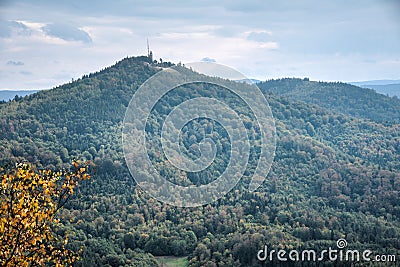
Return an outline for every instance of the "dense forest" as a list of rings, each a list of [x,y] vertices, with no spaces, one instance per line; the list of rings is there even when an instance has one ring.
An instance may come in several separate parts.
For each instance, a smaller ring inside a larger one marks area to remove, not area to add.
[[[311,81],[307,78],[301,79],[289,78],[284,79],[270,80],[258,83],[259,88],[265,92],[271,92],[275,94],[317,105],[337,113],[341,113],[355,117],[368,119],[380,122],[393,121],[398,123],[400,120],[400,111],[399,109],[400,101],[397,96],[390,97],[377,93],[373,89],[362,88],[352,85],[340,82],[319,82]]]
[[[291,79],[271,80],[258,84],[268,101],[275,119],[277,142],[275,157],[270,173],[263,185],[254,192],[246,191],[246,178],[228,194],[216,202],[196,208],[180,208],[159,202],[137,187],[126,166],[122,148],[122,128],[125,111],[134,93],[144,81],[162,69],[174,65],[168,62],[152,62],[146,57],[124,58],[112,66],[58,87],[0,104],[0,153],[2,161],[27,161],[41,168],[64,169],[74,160],[92,161],[95,167],[90,180],[83,182],[76,193],[59,215],[62,225],[56,231],[61,235],[69,232],[70,248],[77,250],[83,246],[82,259],[75,266],[159,266],[158,256],[177,256],[187,258],[188,266],[275,266],[282,263],[257,261],[257,252],[266,245],[271,248],[322,250],[334,246],[339,238],[345,238],[352,249],[371,249],[377,254],[400,254],[400,100],[377,94],[373,91],[342,83],[313,82],[306,79]],[[224,169],[229,158],[229,141],[223,128],[212,120],[198,119],[185,127],[182,142],[188,156],[194,158],[198,155],[197,143],[204,135],[216,141],[218,151],[216,160],[210,167],[200,173],[179,172],[160,155],[159,133],[162,122],[168,112],[180,102],[199,96],[209,96],[235,105],[247,123],[245,128],[254,133],[253,144],[257,144],[257,130],[252,122],[252,117],[235,96],[215,88],[199,84],[176,89],[155,107],[149,121],[147,138],[154,146],[149,155],[159,171],[172,181],[184,184],[203,184],[208,182]],[[326,262],[318,264],[296,262],[289,266],[340,266],[351,263]],[[250,165],[245,173],[252,173],[252,160],[257,158],[256,148],[250,156]],[[381,266],[376,263],[370,262],[370,266]]]

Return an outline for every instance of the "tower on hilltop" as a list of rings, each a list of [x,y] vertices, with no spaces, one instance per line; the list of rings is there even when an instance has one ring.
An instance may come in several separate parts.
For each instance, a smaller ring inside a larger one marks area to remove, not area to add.
[[[147,55],[151,62],[153,62],[153,55],[152,51],[150,51],[148,38],[147,40],[147,49],[148,55]]]

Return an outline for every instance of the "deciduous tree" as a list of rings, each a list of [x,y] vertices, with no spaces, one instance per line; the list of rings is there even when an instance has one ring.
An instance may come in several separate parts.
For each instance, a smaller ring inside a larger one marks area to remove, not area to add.
[[[44,266],[48,264],[59,266],[69,265],[77,259],[78,254],[66,248],[68,237],[63,237],[63,241],[53,232],[59,221],[56,215],[73,193],[79,182],[89,178],[86,167],[74,162],[72,171],[65,171],[37,170],[29,164],[23,163],[1,168],[0,203],[0,266]]]

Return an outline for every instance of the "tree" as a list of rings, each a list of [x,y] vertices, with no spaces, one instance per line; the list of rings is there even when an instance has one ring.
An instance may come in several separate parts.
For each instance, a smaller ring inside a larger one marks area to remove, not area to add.
[[[313,125],[309,122],[308,121],[306,125],[306,129],[307,133],[311,136],[314,136],[315,134],[315,130]]]
[[[0,190],[0,266],[43,266],[49,264],[56,266],[62,266],[69,265],[78,258],[77,253],[67,249],[68,237],[61,240],[56,236],[54,229],[60,221],[56,217],[57,212],[63,207],[73,193],[79,182],[89,178],[86,166],[73,162],[74,170],[56,172],[49,170],[37,170],[29,164],[23,163],[16,164],[15,167],[4,167],[0,168],[1,181]]]

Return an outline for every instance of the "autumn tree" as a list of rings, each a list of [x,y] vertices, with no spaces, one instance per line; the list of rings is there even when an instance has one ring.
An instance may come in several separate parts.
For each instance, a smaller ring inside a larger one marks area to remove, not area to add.
[[[66,248],[68,237],[61,239],[53,232],[59,221],[56,215],[73,193],[79,182],[89,178],[86,167],[74,162],[72,171],[64,171],[38,170],[29,164],[23,163],[1,168],[0,203],[0,266],[44,266],[50,264],[56,266],[62,266],[69,265],[77,259],[78,254]]]

